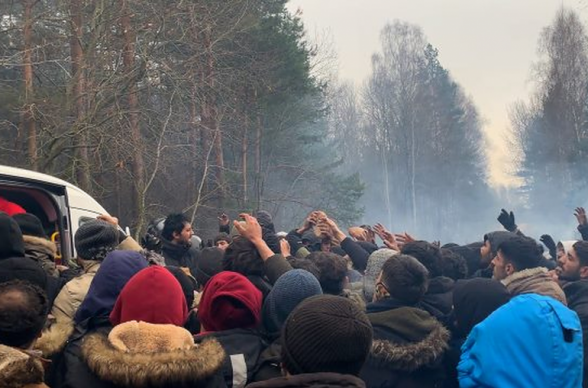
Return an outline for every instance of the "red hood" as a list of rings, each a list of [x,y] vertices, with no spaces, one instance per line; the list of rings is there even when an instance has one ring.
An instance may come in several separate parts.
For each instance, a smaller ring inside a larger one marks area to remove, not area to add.
[[[163,267],[153,266],[140,271],[132,277],[122,290],[116,302],[110,317],[112,324],[116,325],[133,320],[146,322],[154,324],[173,324],[177,326],[183,326],[188,316],[187,304],[180,284],[170,272]]]
[[[261,318],[262,294],[247,278],[238,273],[226,271],[218,274],[211,278],[205,287],[202,296],[199,307],[198,316],[205,330],[214,332],[238,328],[252,328],[258,326]]]

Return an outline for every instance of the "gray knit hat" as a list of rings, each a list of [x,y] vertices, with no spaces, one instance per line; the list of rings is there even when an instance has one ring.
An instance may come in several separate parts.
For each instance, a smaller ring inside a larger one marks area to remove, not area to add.
[[[391,257],[399,253],[391,249],[383,248],[375,251],[369,256],[363,280],[363,290],[364,296],[367,302],[371,302],[375,291],[375,283],[377,278],[381,271],[383,264]]]
[[[288,316],[300,302],[309,297],[322,294],[321,286],[316,277],[306,270],[300,269],[295,269],[287,272],[278,279],[269,293],[264,302],[262,310],[262,318],[264,326],[268,334],[277,336]]]
[[[98,220],[90,220],[81,225],[75,233],[75,247],[79,258],[87,260],[96,260],[100,261],[104,259],[108,253],[117,247],[119,243],[119,234],[116,228],[112,225],[104,221]]]

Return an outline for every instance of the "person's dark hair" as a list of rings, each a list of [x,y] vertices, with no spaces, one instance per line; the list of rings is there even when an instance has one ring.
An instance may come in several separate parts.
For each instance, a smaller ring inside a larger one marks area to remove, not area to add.
[[[28,346],[36,339],[43,329],[46,322],[48,311],[48,301],[45,292],[37,286],[25,281],[17,280],[13,280],[4,283],[0,283],[0,344],[19,348],[23,348]],[[8,296],[12,293],[12,297]]]
[[[468,268],[467,263],[464,257],[457,253],[449,249],[441,248],[441,261],[442,275],[450,278],[457,281],[457,280],[464,279],[468,276]]]
[[[529,237],[515,236],[504,241],[499,245],[498,249],[506,261],[512,263],[516,271],[520,271],[525,269],[538,267],[541,262],[542,257],[537,245],[536,241]]]
[[[324,294],[339,295],[343,292],[345,279],[348,271],[346,263],[343,257],[333,253],[321,252],[314,252],[307,256],[307,259],[313,262],[319,270],[319,281]]]
[[[438,247],[425,241],[414,241],[406,244],[401,248],[401,253],[416,258],[419,262],[425,266],[429,273],[430,278],[438,277],[442,275],[441,262],[441,253]]]
[[[381,281],[389,293],[390,297],[399,301],[413,305],[419,302],[427,291],[428,287],[429,272],[425,266],[414,257],[404,254],[400,254],[394,256],[386,261],[382,267],[382,272]]]
[[[163,229],[160,235],[165,239],[169,241],[173,240],[173,232],[181,233],[186,223],[190,223],[190,221],[184,214],[180,213],[172,213],[167,216],[165,220]]]
[[[247,239],[240,236],[236,236],[226,249],[224,255],[222,262],[222,267],[224,271],[230,271],[237,272],[245,276],[254,275],[263,276],[264,272],[263,261],[254,244]]]
[[[320,281],[320,272],[316,264],[312,261],[307,258],[299,258],[291,256],[287,258],[287,260],[293,269],[300,269],[305,270],[309,272],[313,275]]]
[[[577,241],[573,246],[580,263],[580,266],[588,266],[588,241]]]
[[[457,247],[459,247],[459,244],[453,243],[447,243],[442,246],[441,245],[441,249],[447,249]]]
[[[469,245],[463,246],[458,246],[447,248],[449,250],[464,258],[467,266],[467,277],[472,277],[476,271],[480,269],[481,259],[480,250],[481,242],[479,246],[477,242]]]

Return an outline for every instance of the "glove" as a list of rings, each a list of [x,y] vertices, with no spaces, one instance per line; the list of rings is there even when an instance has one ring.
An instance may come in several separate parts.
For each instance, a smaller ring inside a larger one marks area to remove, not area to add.
[[[508,213],[505,209],[502,209],[500,214],[497,219],[507,231],[514,232],[517,230],[517,226],[515,222],[515,217],[513,212]]]
[[[553,260],[557,260],[557,248],[555,242],[551,236],[547,234],[545,234],[540,237],[540,241],[547,247]]]

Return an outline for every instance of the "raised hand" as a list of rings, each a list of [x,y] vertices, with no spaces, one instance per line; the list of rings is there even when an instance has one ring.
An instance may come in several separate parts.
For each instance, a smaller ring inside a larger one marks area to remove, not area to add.
[[[368,239],[368,232],[364,229],[360,227],[350,227],[348,230],[349,235],[354,239],[357,241],[367,241]]]
[[[106,222],[114,226],[118,226],[119,225],[119,221],[118,218],[107,214],[102,214],[97,217],[98,220],[101,220]]]
[[[382,224],[378,223],[374,225],[374,231],[382,240],[385,245],[389,248],[398,251],[400,250],[400,247],[399,247],[395,237],[392,233],[385,229],[385,228]]]
[[[574,214],[577,220],[579,225],[586,225],[588,224],[588,220],[585,209],[582,207],[578,207],[577,209],[576,207]]]
[[[221,226],[225,226],[229,225],[230,221],[228,215],[224,213],[218,217],[220,227]]]
[[[401,234],[395,234],[394,236],[399,247],[401,248],[406,244],[410,242],[416,241],[416,239],[409,234],[405,232]]]
[[[233,221],[234,226],[241,236],[249,240],[254,243],[262,240],[262,229],[256,218],[246,213],[243,213],[238,216],[246,222],[244,223],[237,221],[238,220]]]
[[[517,230],[517,226],[515,222],[515,217],[513,212],[508,213],[505,209],[501,209],[501,212],[497,219],[503,226],[505,229],[511,232],[515,232]]]
[[[291,256],[291,249],[290,245],[286,239],[281,239],[280,242],[280,248],[282,256],[287,257]]]
[[[551,251],[553,250],[554,252],[556,249],[556,244],[552,237],[550,235],[546,234],[545,234],[540,237],[540,241]]]

